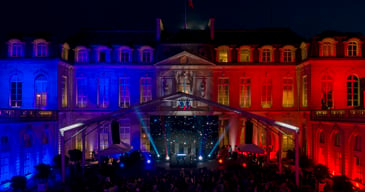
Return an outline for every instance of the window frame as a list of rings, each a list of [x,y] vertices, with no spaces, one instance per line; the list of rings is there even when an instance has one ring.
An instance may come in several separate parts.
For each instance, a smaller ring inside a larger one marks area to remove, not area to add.
[[[130,101],[131,93],[131,82],[129,77],[120,77],[119,80],[119,85],[118,83],[119,89],[119,99],[118,106],[121,108],[129,108],[131,105],[131,99]]]
[[[42,108],[47,106],[48,87],[48,81],[45,75],[39,75],[35,78],[34,82],[35,98],[35,106],[38,108]]]
[[[240,107],[243,108],[250,108],[251,106],[251,78],[247,77],[241,77],[240,80]]]
[[[229,78],[227,77],[220,77],[218,80],[218,93],[217,100],[218,98],[218,103],[225,105],[229,105]]]
[[[8,56],[11,57],[24,57],[24,53],[25,43],[23,42],[18,39],[12,39],[8,41]],[[14,52],[15,49],[15,54]]]

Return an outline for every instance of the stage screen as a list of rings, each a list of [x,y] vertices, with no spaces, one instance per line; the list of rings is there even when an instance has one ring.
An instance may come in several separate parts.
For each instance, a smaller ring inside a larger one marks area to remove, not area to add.
[[[150,130],[151,136],[156,146],[158,153],[163,157],[167,155],[171,156],[179,154],[183,154],[192,156],[197,157],[201,154],[204,158],[209,154],[218,140],[218,116],[151,116],[150,121]],[[151,147],[151,153],[155,153],[154,149]]]

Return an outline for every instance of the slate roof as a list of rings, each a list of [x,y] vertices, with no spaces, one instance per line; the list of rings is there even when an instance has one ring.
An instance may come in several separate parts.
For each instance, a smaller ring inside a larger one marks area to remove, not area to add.
[[[108,46],[117,45],[127,45],[131,46],[136,45],[149,45],[153,46],[155,42],[155,31],[148,31],[140,30],[142,31],[122,30],[90,30],[88,31],[82,31],[77,33],[73,35],[69,38],[64,41],[69,43],[71,47],[81,45],[85,46],[98,45],[104,45]]]

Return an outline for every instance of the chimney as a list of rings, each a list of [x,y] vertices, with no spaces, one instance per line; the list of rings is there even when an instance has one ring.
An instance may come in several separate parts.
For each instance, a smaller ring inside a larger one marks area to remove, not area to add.
[[[157,18],[156,21],[156,41],[160,41],[161,33],[162,30],[163,32],[163,24],[161,18]]]
[[[208,25],[210,29],[210,39],[213,40],[214,40],[214,25],[215,19],[214,18],[210,18],[209,21]]]

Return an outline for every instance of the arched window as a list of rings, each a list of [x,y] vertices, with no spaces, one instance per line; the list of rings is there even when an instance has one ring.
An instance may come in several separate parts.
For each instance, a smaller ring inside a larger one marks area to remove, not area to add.
[[[22,103],[22,81],[19,75],[17,74],[16,74],[12,76],[10,82],[10,106],[13,107],[21,107]]]
[[[325,142],[325,133],[322,131],[321,131],[319,139],[319,143],[322,144],[326,143]]]
[[[359,135],[355,136],[354,143],[354,149],[355,151],[359,151],[360,153],[361,149],[361,137],[362,136]]]
[[[134,50],[127,46],[123,46],[119,48],[119,62],[124,63],[130,63],[132,60],[132,51]]]
[[[99,46],[95,48],[96,54],[97,54],[96,56],[97,62],[102,63],[109,62],[110,60],[110,49],[106,46]]]
[[[335,133],[335,139],[334,137],[335,141],[334,139],[334,145],[338,147],[341,146],[341,137],[340,133]]]
[[[43,75],[39,75],[35,80],[35,99],[36,99],[35,103],[37,107],[45,107],[47,104],[47,82],[48,84],[46,77]]]
[[[331,107],[333,107],[333,81],[332,77],[328,75],[324,75],[321,80],[321,97],[322,109],[327,109]]]
[[[229,62],[230,60],[230,48],[227,46],[221,46],[217,48],[217,56],[218,62]]]
[[[33,55],[36,57],[46,57],[48,53],[48,43],[43,39],[36,39],[35,41],[34,39],[33,46]]]
[[[354,107],[359,106],[360,89],[360,85],[359,78],[354,75],[351,75],[347,77],[347,106],[352,106]]]

